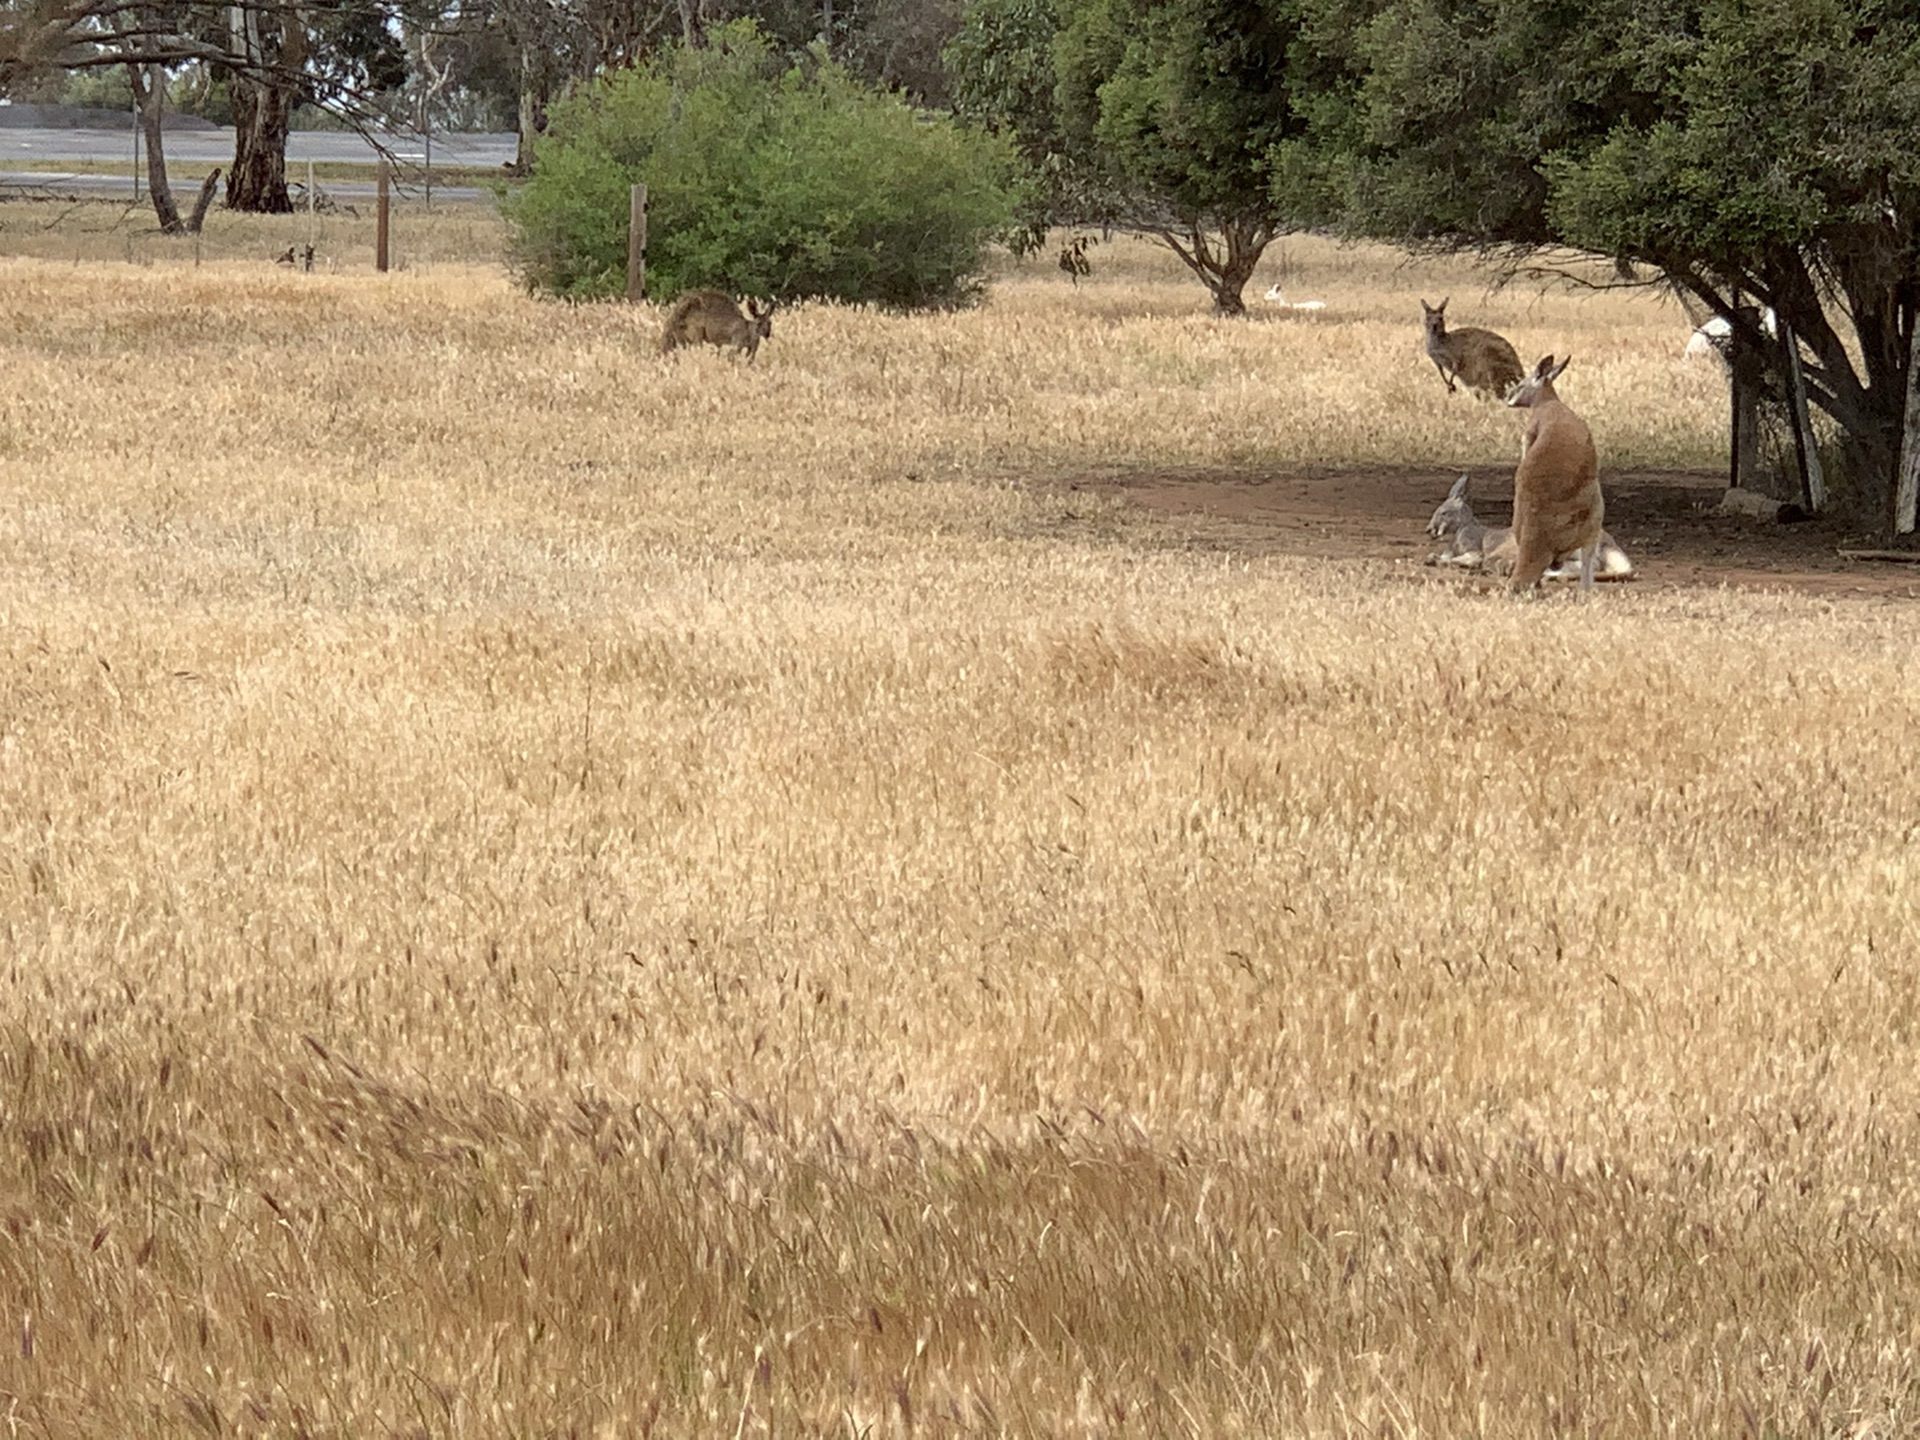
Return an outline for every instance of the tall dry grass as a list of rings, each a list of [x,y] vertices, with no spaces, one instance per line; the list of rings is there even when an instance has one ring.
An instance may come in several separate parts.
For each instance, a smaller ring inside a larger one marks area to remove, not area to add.
[[[1451,465],[1509,456],[1513,417],[1445,395],[1419,351],[1418,293],[1578,360],[1567,385],[1613,464],[1711,463],[1715,383],[1675,361],[1677,320],[1652,303],[1485,291],[1472,275],[1299,241],[1288,288],[1329,300],[1320,320],[1220,326],[1156,254],[1121,246],[1077,292],[1041,265],[1003,274],[983,311],[914,321],[815,307],[780,317],[758,364],[652,354],[655,314],[537,304],[485,267],[296,277],[255,261],[0,265],[0,1417],[19,1435],[1880,1435],[1920,1426],[1920,1095],[1910,747],[1919,682],[1904,607],[1659,586],[1520,606],[1371,566],[1222,557],[1107,502],[1033,482],[1080,474],[1366,462],[1408,468],[1410,533]]]

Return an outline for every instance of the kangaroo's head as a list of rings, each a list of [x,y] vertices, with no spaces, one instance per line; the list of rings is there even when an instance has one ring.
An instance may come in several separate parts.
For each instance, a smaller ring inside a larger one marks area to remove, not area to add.
[[[1550,354],[1540,360],[1532,373],[1521,380],[1506,396],[1506,405],[1517,408],[1530,408],[1549,401],[1558,401],[1552,382],[1564,371],[1571,359],[1570,355],[1555,363],[1555,357]]]
[[[1424,325],[1429,336],[1442,337],[1446,334],[1445,311],[1450,297],[1446,297],[1436,306],[1429,306],[1425,300],[1421,300]]]
[[[777,302],[773,300],[762,302],[756,299],[749,298],[747,302],[748,318],[752,332],[760,339],[771,338],[771,321]]]
[[[1463,473],[1454,484],[1445,500],[1434,510],[1426,532],[1436,538],[1455,533],[1476,521],[1468,499],[1469,477]]]

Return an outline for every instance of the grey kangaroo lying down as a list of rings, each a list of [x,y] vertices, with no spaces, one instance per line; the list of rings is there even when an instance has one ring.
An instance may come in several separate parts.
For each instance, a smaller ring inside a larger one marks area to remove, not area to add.
[[[1462,474],[1432,516],[1427,527],[1429,535],[1445,541],[1440,551],[1429,557],[1426,563],[1479,570],[1498,575],[1510,575],[1519,552],[1511,527],[1487,526],[1475,516],[1469,501],[1470,478]],[[1631,560],[1608,533],[1602,531],[1594,578],[1611,581],[1634,579],[1635,572]],[[1577,579],[1580,573],[1577,558],[1572,555],[1557,558],[1544,577],[1555,580]]]

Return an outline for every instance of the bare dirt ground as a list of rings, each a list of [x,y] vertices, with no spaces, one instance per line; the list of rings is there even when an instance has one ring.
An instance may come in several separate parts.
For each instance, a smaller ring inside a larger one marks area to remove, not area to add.
[[[1421,563],[1439,547],[1425,535],[1426,521],[1451,484],[1452,475],[1415,475],[1392,469],[1345,469],[1271,474],[1185,474],[1081,480],[1071,488],[1119,497],[1176,523],[1194,543],[1250,553],[1384,561],[1454,583],[1491,585],[1495,581],[1425,568]],[[1605,476],[1608,528],[1635,562],[1638,585],[1721,585],[1879,598],[1920,598],[1920,564],[1847,559],[1840,550],[1869,547],[1872,543],[1826,521],[1780,524],[1708,513],[1725,489],[1724,477],[1707,473],[1641,472]],[[1474,510],[1488,524],[1509,523],[1511,473],[1473,472]]]

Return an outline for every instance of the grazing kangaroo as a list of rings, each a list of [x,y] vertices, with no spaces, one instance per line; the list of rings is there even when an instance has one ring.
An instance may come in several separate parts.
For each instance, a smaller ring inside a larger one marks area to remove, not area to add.
[[[668,313],[660,344],[661,352],[666,355],[681,345],[704,343],[733,347],[744,352],[750,362],[755,356],[760,342],[770,337],[774,302],[748,301],[748,313],[743,316],[728,296],[713,290],[696,290],[681,295]]]
[[[1465,327],[1449,332],[1444,318],[1449,296],[1437,306],[1430,306],[1422,299],[1426,353],[1438,368],[1450,394],[1457,390],[1456,380],[1493,398],[1501,400],[1526,373],[1514,347],[1500,335],[1485,329]]]
[[[1556,394],[1553,383],[1571,361],[1547,355],[1507,397],[1508,406],[1530,410],[1521,460],[1516,473],[1513,512],[1517,553],[1510,588],[1517,592],[1532,589],[1557,557],[1579,554],[1581,590],[1592,586],[1603,531],[1604,501],[1597,475],[1597,455],[1589,427]]]
[[[1510,574],[1518,554],[1512,527],[1484,525],[1472,510],[1469,497],[1469,477],[1463,474],[1433,513],[1427,528],[1430,536],[1444,540],[1443,548],[1424,563],[1481,569],[1494,574]],[[1636,572],[1631,560],[1610,534],[1602,530],[1595,579],[1620,582],[1635,578]],[[1543,578],[1561,580],[1576,578],[1579,569],[1562,564],[1569,556],[1557,556]]]

